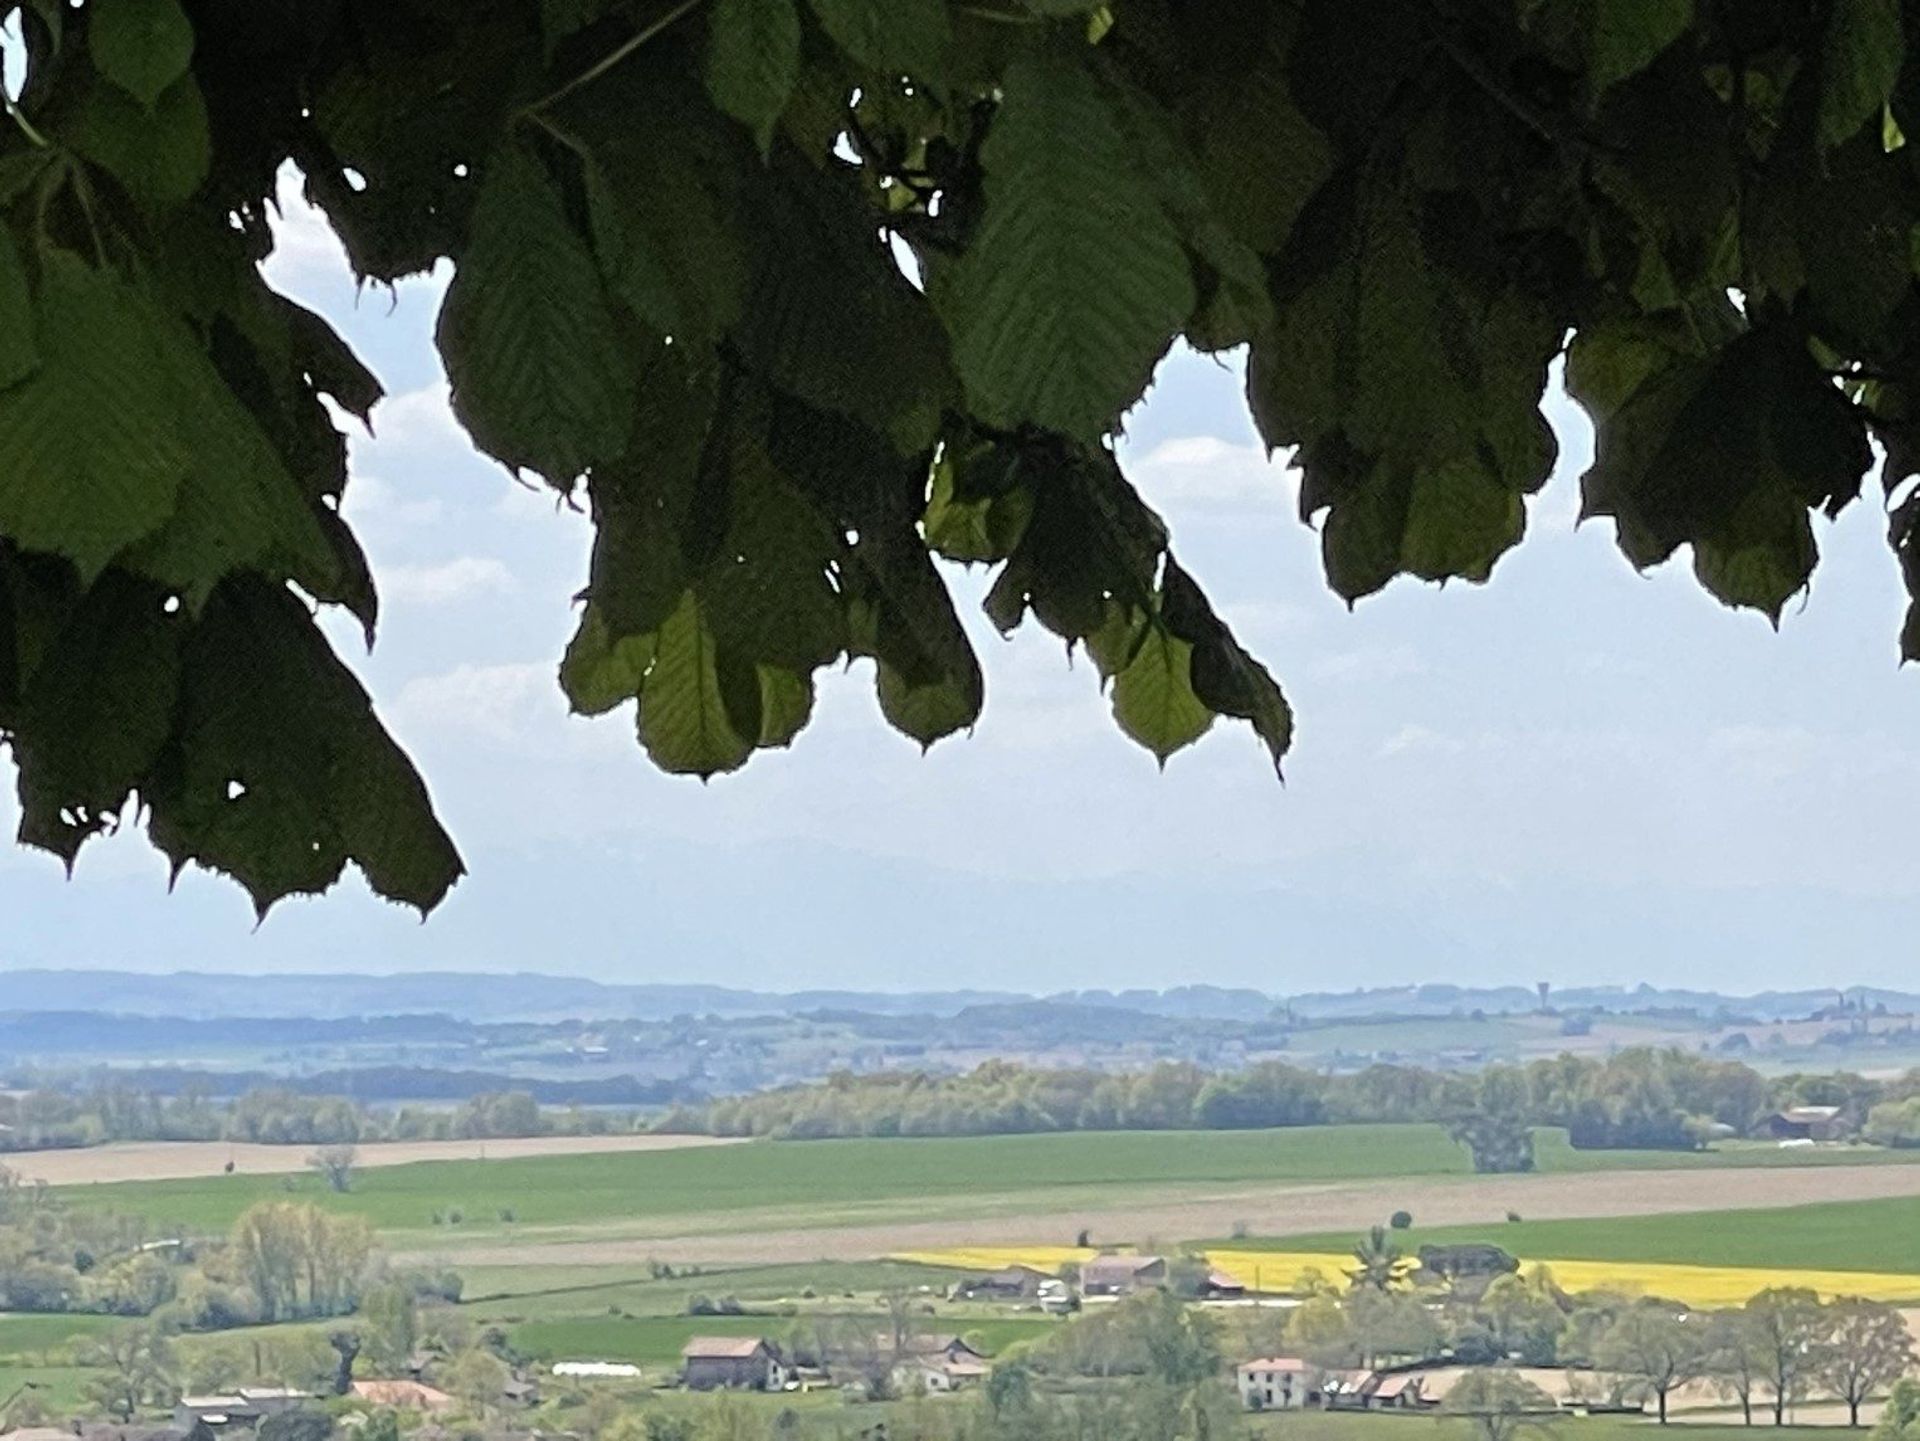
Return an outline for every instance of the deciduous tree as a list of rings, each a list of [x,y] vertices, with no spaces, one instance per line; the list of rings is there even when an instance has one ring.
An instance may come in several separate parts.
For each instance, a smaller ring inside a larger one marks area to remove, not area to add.
[[[1857,1297],[1841,1297],[1827,1307],[1828,1330],[1823,1345],[1823,1361],[1818,1375],[1828,1389],[1848,1406],[1850,1426],[1859,1426],[1861,1405],[1874,1394],[1906,1376],[1914,1361],[1914,1342],[1901,1313],[1888,1305]]]
[[[1599,432],[1582,499],[1639,568],[1684,551],[1712,595],[1776,619],[1817,563],[1817,520],[1853,503],[1880,444],[1896,563],[1920,592],[1919,502],[1901,489],[1920,462],[1920,331],[1909,239],[1920,210],[1907,136],[1920,124],[1920,77],[1895,0],[1457,7],[1415,1],[1177,6],[1166,0],[517,0],[478,7],[449,1],[0,0],[20,21],[25,60],[0,139],[0,728],[19,767],[20,839],[71,860],[89,838],[136,820],[169,859],[233,875],[260,905],[329,887],[351,862],[383,897],[431,909],[462,871],[419,778],[315,623],[322,606],[376,627],[376,583],[340,507],[348,476],[341,421],[370,416],[382,386],[326,323],[261,278],[278,178],[291,164],[366,283],[451,265],[437,336],[457,417],[484,451],[589,512],[597,537],[560,683],[577,711],[631,710],[640,744],[667,771],[712,775],[796,738],[824,666],[866,657],[888,722],[923,745],[975,724],[986,688],[936,558],[995,567],[986,611],[1002,631],[1034,620],[1090,654],[1121,729],[1164,760],[1225,717],[1248,723],[1276,766],[1291,744],[1292,710],[1271,675],[1233,637],[1124,473],[1111,442],[1171,344],[1248,352],[1248,404],[1267,446],[1291,450],[1332,589],[1355,600],[1401,576],[1482,581],[1517,542],[1557,449],[1538,402],[1557,361]],[[1920,606],[1899,641],[1920,655]]]

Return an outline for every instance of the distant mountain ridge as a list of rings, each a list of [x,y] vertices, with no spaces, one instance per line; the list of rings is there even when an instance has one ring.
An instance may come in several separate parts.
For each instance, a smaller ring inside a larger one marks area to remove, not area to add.
[[[682,1015],[733,1017],[843,1012],[888,1015],[953,1016],[972,1009],[1052,1004],[1184,1019],[1254,1019],[1284,1006],[1298,1019],[1353,1019],[1382,1016],[1432,1017],[1471,1013],[1508,1014],[1538,1010],[1541,1000],[1534,986],[1468,987],[1444,983],[1281,996],[1250,989],[1190,985],[1161,990],[1077,990],[1041,996],[1002,991],[966,990],[896,992],[817,990],[774,992],[700,984],[616,983],[534,973],[299,974],[242,976],[193,972],[163,974],[29,969],[0,972],[0,1015],[50,1011],[196,1020],[302,1017],[318,1022],[397,1016],[442,1016],[464,1022],[624,1019],[663,1020]],[[1548,1003],[1563,1010],[1686,1011],[1709,1017],[1719,1013],[1765,1021],[1805,1016],[1839,1003],[1906,1013],[1920,1011],[1920,994],[1872,988],[1822,988],[1744,996],[1642,985],[1635,987],[1555,987]]]

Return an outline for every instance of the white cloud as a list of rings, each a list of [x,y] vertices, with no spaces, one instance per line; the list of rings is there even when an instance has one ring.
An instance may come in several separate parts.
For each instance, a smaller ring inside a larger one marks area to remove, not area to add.
[[[374,412],[372,441],[360,444],[377,449],[392,447],[428,449],[451,446],[456,453],[472,451],[472,442],[451,411],[449,384],[443,379],[430,385],[391,396],[382,402]]]
[[[396,729],[403,735],[429,732],[466,734],[504,745],[527,740],[559,715],[560,705],[552,662],[487,664],[463,664],[450,671],[412,679],[401,690],[392,709]]]
[[[515,578],[506,565],[496,558],[484,556],[463,556],[437,564],[386,566],[380,574],[380,588],[386,597],[401,604],[438,605],[467,600],[480,595],[509,593],[518,587]]]
[[[446,506],[437,498],[406,498],[389,482],[377,475],[356,472],[351,475],[345,495],[345,514],[349,522],[357,526],[365,524],[387,531],[422,529],[439,526],[446,517]]]
[[[305,201],[301,174],[291,165],[283,167],[277,179],[276,212],[268,215],[275,246],[264,266],[267,278],[280,290],[296,293],[311,289],[316,279],[343,276],[351,273],[344,248],[321,210]]]
[[[1127,471],[1150,501],[1193,511],[1226,511],[1257,510],[1277,514],[1289,513],[1297,490],[1298,472],[1270,458],[1259,444],[1236,444],[1207,434],[1168,439],[1128,464]]]

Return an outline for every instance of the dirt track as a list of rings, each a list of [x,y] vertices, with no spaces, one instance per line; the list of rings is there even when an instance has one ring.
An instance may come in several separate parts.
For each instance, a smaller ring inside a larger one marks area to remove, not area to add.
[[[0,1154],[0,1162],[29,1179],[56,1185],[190,1178],[220,1175],[230,1159],[237,1174],[280,1174],[304,1171],[314,1147],[208,1142],[117,1144],[91,1148]],[[698,1136],[612,1135],[541,1137],[512,1139],[367,1143],[357,1148],[359,1167],[376,1167],[420,1162],[485,1158],[494,1159],[602,1152],[652,1151],[732,1143],[726,1139]]]
[[[1241,1221],[1255,1234],[1279,1235],[1364,1227],[1405,1206],[1426,1226],[1502,1221],[1510,1209],[1532,1219],[1643,1215],[1920,1195],[1920,1165],[1713,1169],[1394,1180],[1297,1186],[1235,1187],[1171,1194],[1139,1191],[1091,1199],[1043,1196],[1015,1208],[989,1198],[943,1198],[886,1209],[869,1220],[810,1226],[790,1211],[740,1211],[640,1220],[512,1245],[483,1244],[459,1249],[459,1260],[474,1265],[607,1265],[655,1259],[714,1263],[869,1258],[897,1252],[959,1246],[1070,1242],[1081,1227],[1090,1228],[1097,1244],[1225,1236]]]

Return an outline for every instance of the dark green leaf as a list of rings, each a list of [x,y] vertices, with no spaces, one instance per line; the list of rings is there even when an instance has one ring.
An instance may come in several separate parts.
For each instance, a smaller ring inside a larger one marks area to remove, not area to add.
[[[151,107],[160,95],[185,75],[194,50],[194,30],[177,0],[90,0],[86,13],[88,46],[95,68],[144,107]]]
[[[132,790],[140,785],[172,731],[183,621],[163,612],[164,592],[115,572],[96,583],[58,630],[23,691],[13,747],[19,762],[20,839],[71,860],[85,841],[114,822]]]
[[[1834,0],[1827,22],[1822,50],[1818,132],[1822,146],[1837,146],[1849,140],[1870,122],[1877,122],[1901,72],[1906,49],[1900,0]]]
[[[809,0],[824,30],[854,61],[892,80],[904,75],[925,83],[939,83],[944,77],[951,32],[944,0]]]
[[[705,69],[706,85],[717,107],[749,127],[763,152],[770,146],[773,128],[792,95],[799,70],[801,24],[793,0],[716,0],[711,10]]]
[[[207,177],[211,158],[207,111],[199,87],[190,75],[163,92],[149,111],[113,87],[97,84],[89,88],[68,137],[76,151],[108,172],[136,199],[156,207],[179,204],[195,194]]]
[[[1197,301],[1190,265],[1150,179],[1139,170],[1107,96],[1084,66],[1046,56],[1017,60],[1006,76],[1005,95],[982,152],[987,174],[985,220],[954,275],[947,303],[955,360],[977,415],[1002,428],[1030,423],[1088,439],[1105,433],[1142,392],[1155,364]]]
[[[29,379],[0,394],[0,533],[27,547],[66,556],[91,578],[125,547],[158,529],[174,511],[190,457],[178,427],[175,397],[144,299],[132,286],[61,251],[44,255],[37,316],[44,363]]]
[[[39,364],[31,293],[28,278],[12,238],[0,228],[0,392],[23,379]]]
[[[256,581],[234,581],[219,589],[184,646],[177,744],[149,790],[154,841],[181,867],[192,861],[231,875],[248,889],[261,913],[285,895],[321,892],[334,882],[349,859],[360,866],[374,892],[425,911],[436,904],[463,872],[459,857],[432,814],[423,783],[375,717],[363,690],[332,653],[300,602],[285,590]]]
[[[618,458],[628,442],[634,395],[633,361],[619,339],[595,261],[570,221],[555,186],[535,156],[511,143],[492,158],[473,217],[473,237],[447,294],[438,325],[438,340],[451,380],[453,410],[481,448],[511,467],[532,469],[564,491],[588,468]]]
[[[1588,35],[1589,93],[1597,97],[1614,85],[1641,72],[1686,31],[1694,16],[1694,0],[1585,0],[1589,6]]]

